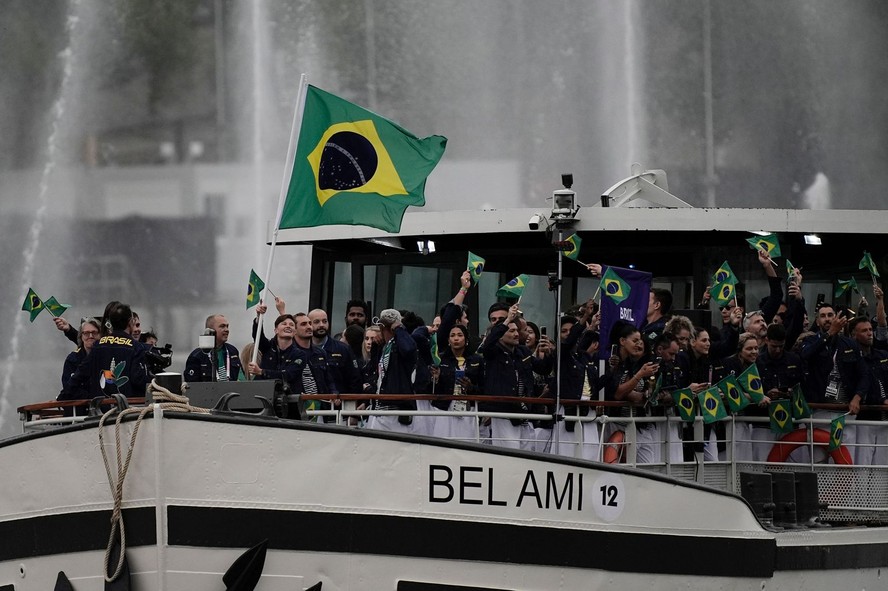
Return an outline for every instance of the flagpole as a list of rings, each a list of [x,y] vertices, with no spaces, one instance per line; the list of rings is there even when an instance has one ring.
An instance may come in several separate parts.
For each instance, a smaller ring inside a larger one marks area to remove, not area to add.
[[[279,199],[265,275],[265,287],[259,295],[259,302],[263,300],[262,296],[265,291],[271,292],[269,288],[273,261],[285,201],[294,167],[295,153],[301,129],[301,124],[306,102],[307,76],[304,72],[300,78],[294,115],[286,162],[280,190]],[[262,326],[263,314],[259,314],[257,321],[257,326],[251,362],[256,364],[258,357],[260,336],[262,332]]]

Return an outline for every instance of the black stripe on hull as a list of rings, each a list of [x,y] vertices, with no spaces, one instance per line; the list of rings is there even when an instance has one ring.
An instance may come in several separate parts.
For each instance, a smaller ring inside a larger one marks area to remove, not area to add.
[[[884,568],[888,567],[888,543],[871,543],[869,544],[859,544],[816,546],[800,546],[778,547],[775,564],[776,570],[785,571]]]
[[[111,510],[106,511],[88,511],[56,515],[48,515],[0,523],[0,560],[6,560],[83,551],[106,550],[110,531]],[[127,508],[123,512],[128,546],[156,545],[155,507]]]
[[[169,545],[242,548],[267,538],[271,549],[366,554],[594,569],[622,572],[731,577],[772,577],[774,569],[775,543],[772,539],[753,539],[604,532],[397,516],[203,507],[168,506]]]

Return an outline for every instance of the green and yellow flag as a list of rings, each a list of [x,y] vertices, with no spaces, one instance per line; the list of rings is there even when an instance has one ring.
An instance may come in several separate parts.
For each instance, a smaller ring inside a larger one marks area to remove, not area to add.
[[[725,260],[715,273],[712,278],[711,282],[714,286],[719,284],[728,283],[735,285],[740,281],[733,272],[727,260]]]
[[[246,309],[249,309],[259,303],[261,293],[265,287],[265,283],[252,268],[248,285],[246,305]]]
[[[52,296],[44,302],[45,307],[50,313],[53,317],[57,318],[61,316],[71,306],[59,303],[54,296]]]
[[[520,298],[525,288],[529,278],[526,274],[521,274],[508,282],[499,289],[495,294],[497,297],[516,298]]]
[[[424,190],[427,178],[443,155],[447,140],[441,136],[432,136],[422,139],[387,119],[313,86],[308,86],[292,171],[280,224],[281,228],[309,227],[334,224],[363,225],[394,233],[399,232],[404,212],[408,206],[421,206],[425,204]]]
[[[772,400],[769,406],[770,427],[772,432],[779,434],[784,434],[793,431],[793,423],[791,407],[791,401],[787,399]]]
[[[698,393],[697,396],[704,422],[708,424],[719,420],[725,418],[727,414],[717,387],[711,387]]]
[[[694,397],[692,391],[688,388],[684,388],[673,392],[673,400],[677,411],[680,417],[683,421],[690,422],[694,421],[695,415]]]
[[[438,344],[437,339],[437,333],[430,336],[430,345],[431,355],[433,363],[436,367],[440,366],[441,360],[439,352]]]
[[[772,233],[764,236],[756,236],[745,239],[753,250],[764,249],[771,258],[782,256],[777,235]]]
[[[832,451],[839,449],[842,445],[842,441],[847,415],[847,414],[836,418],[831,421],[830,430],[830,438],[827,450]]]
[[[725,305],[735,298],[736,295],[735,284],[728,282],[724,282],[714,285],[710,290],[710,294],[715,300],[717,305],[721,307]]]
[[[22,306],[22,310],[30,313],[30,322],[33,322],[40,313],[45,308],[44,303],[39,297],[33,289],[30,288]]]
[[[861,269],[867,269],[873,277],[880,277],[879,273],[875,263],[872,258],[872,257],[868,251],[864,251],[863,257],[860,262],[858,268]]]
[[[573,260],[578,260],[580,250],[580,246],[582,241],[578,234],[573,234],[564,241],[564,250],[562,251],[564,256]]]
[[[619,304],[629,297],[631,290],[629,284],[622,279],[613,269],[612,267],[608,267],[602,277],[600,285],[603,293],[617,304]]]
[[[475,284],[477,284],[483,271],[485,263],[485,259],[469,251],[468,256],[467,269],[470,273]]]
[[[812,416],[812,412],[802,392],[801,387],[797,384],[794,388],[791,396],[792,410],[792,416],[794,420],[804,419]]]
[[[837,280],[837,286],[834,293],[834,297],[839,297],[845,293],[850,289],[855,292],[859,294],[860,293],[858,285],[855,278],[853,277],[849,280]]]
[[[737,413],[741,411],[750,404],[750,401],[744,393],[736,377],[730,374],[715,385],[724,394],[724,398],[731,412]]]
[[[756,364],[753,363],[737,377],[737,380],[745,392],[749,395],[752,402],[757,403],[761,402],[764,398],[763,385]]]

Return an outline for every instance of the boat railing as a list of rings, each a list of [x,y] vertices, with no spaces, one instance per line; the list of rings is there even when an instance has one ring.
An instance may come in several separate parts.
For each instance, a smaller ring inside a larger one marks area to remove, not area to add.
[[[343,394],[339,395],[302,395],[303,420],[361,428],[366,427],[370,416],[411,416],[411,434],[436,438],[433,422],[467,416],[472,429],[457,440],[625,465],[737,493],[741,493],[741,472],[816,472],[823,517],[836,522],[888,522],[888,466],[884,463],[855,463],[855,458],[869,457],[875,459],[888,456],[883,437],[877,438],[878,443],[859,442],[848,436],[838,450],[828,450],[832,418],[848,411],[845,405],[811,404],[815,416],[795,421],[792,433],[779,436],[771,434],[769,417],[732,415],[707,425],[701,415],[688,423],[670,412],[650,417],[643,406],[611,401],[562,401],[562,412],[552,413],[556,401],[550,399],[475,395],[465,396]],[[25,432],[46,429],[85,420],[88,401],[55,401],[22,406],[19,410]],[[508,419],[533,425],[533,436],[517,440],[495,440],[488,426],[491,419]],[[525,403],[529,410],[519,413],[482,410],[478,403]],[[888,422],[859,420],[848,417],[846,433],[862,428],[888,430]],[[439,410],[430,402],[466,400],[467,408],[463,411]],[[416,410],[370,409],[372,399],[390,407],[399,402],[415,402]],[[144,399],[128,399],[132,406],[144,404]],[[106,399],[102,404],[115,404],[114,399]],[[871,410],[884,410],[878,407],[862,407]]]

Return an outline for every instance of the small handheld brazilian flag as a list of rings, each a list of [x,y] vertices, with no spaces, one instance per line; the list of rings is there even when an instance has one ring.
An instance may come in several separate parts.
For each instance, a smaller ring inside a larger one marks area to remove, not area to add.
[[[690,422],[694,421],[695,415],[694,397],[692,391],[688,388],[676,390],[673,394],[673,401],[680,417],[683,421]]]
[[[699,402],[704,423],[708,424],[719,420],[725,418],[727,414],[717,387],[710,387],[703,391],[698,393],[697,396]]]
[[[731,412],[739,412],[749,405],[750,401],[744,393],[736,377],[732,375],[729,375],[715,385],[724,394],[724,398]]]
[[[728,283],[735,285],[740,281],[733,272],[727,260],[725,260],[712,277],[712,284],[716,285],[724,283]]]
[[[812,416],[812,412],[803,394],[799,385],[797,384],[794,388],[791,396],[792,410],[792,415],[794,420],[804,419]]]
[[[433,363],[434,366],[440,366],[441,362],[440,354],[438,346],[437,338],[437,334],[433,334],[430,338],[430,350]]]
[[[44,302],[45,307],[50,313],[53,317],[57,318],[61,316],[71,306],[59,303],[54,296],[52,296]]]
[[[786,268],[788,277],[789,277],[793,276],[795,268],[794,266],[789,259],[786,259]]]
[[[499,289],[495,294],[497,297],[516,298],[520,298],[526,286],[529,277],[525,274],[521,274],[508,282]]]
[[[735,285],[727,281],[714,285],[710,290],[710,294],[715,300],[717,305],[721,307],[724,306],[734,299],[736,294]]]
[[[867,251],[864,251],[863,257],[860,262],[858,268],[861,269],[867,269],[873,277],[878,277],[880,276],[875,263],[872,258],[871,254]]]
[[[33,322],[40,313],[45,307],[44,302],[39,297],[33,289],[30,288],[22,306],[22,310],[30,313],[30,322]]]
[[[842,444],[842,440],[845,428],[846,419],[847,415],[843,415],[831,421],[830,430],[830,437],[828,447],[828,451],[833,451],[839,449]]]
[[[581,239],[578,234],[573,234],[564,241],[564,248],[562,251],[564,256],[573,260],[577,261],[580,251]]]
[[[612,267],[608,267],[602,277],[600,285],[603,293],[617,304],[619,304],[629,297],[631,290],[629,284],[625,281],[614,271]]]
[[[261,292],[265,289],[265,284],[255,271],[251,269],[251,273],[248,286],[247,292],[246,309],[249,309],[259,303]]]
[[[759,372],[755,363],[753,363],[736,378],[741,386],[755,403],[761,402],[764,398],[763,386]]]
[[[469,251],[468,256],[467,269],[470,273],[474,283],[477,284],[483,271],[485,263],[485,259]]]
[[[781,251],[777,235],[772,233],[764,236],[756,236],[745,239],[754,250],[763,249],[772,258],[781,256]]]
[[[769,406],[770,427],[772,432],[779,434],[790,433],[793,429],[793,423],[791,407],[791,401],[787,399],[772,400]]]
[[[853,277],[849,280],[838,280],[836,288],[834,294],[835,297],[839,297],[848,291],[849,289],[859,294],[860,293],[858,285],[855,278]]]

